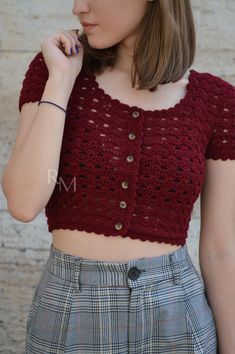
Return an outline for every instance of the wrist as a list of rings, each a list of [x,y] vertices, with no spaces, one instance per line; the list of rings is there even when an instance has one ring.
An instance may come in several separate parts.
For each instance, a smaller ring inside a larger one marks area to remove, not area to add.
[[[46,83],[45,87],[44,92],[41,98],[41,102],[43,100],[51,101],[65,108],[67,107],[68,101],[69,100],[74,83],[67,78],[56,76],[58,77],[49,77]]]
[[[75,81],[73,78],[68,75],[60,74],[50,74],[48,80],[48,81],[52,87],[53,86],[57,87],[61,90],[63,90],[65,94],[70,95],[74,85]]]

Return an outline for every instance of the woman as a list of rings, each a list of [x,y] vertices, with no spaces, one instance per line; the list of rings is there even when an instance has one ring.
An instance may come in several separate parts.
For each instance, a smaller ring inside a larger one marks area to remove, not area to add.
[[[34,295],[27,322],[26,353],[169,353],[233,353],[235,346],[233,337],[234,325],[234,230],[235,122],[234,87],[229,83],[211,74],[188,70],[193,62],[195,49],[195,31],[190,1],[162,0],[96,0],[78,1],[74,0],[73,12],[84,26],[84,33],[78,38],[76,30],[63,30],[42,41],[41,50],[30,64],[23,83],[19,103],[21,115],[19,131],[14,149],[4,174],[3,188],[11,215],[21,221],[30,222],[45,207],[49,231],[53,234],[50,254]],[[205,288],[191,260],[185,243],[192,209],[201,191],[200,262]],[[86,27],[85,21],[96,25]]]

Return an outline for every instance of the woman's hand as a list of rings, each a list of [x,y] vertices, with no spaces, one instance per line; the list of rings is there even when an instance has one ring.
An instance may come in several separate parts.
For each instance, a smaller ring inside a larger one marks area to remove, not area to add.
[[[62,76],[68,75],[71,81],[71,78],[74,82],[81,70],[83,61],[84,51],[83,47],[81,43],[78,38],[77,30],[62,30],[46,38],[41,44],[41,50],[46,64],[49,72],[50,77]],[[76,48],[76,44],[80,51],[77,54]],[[72,55],[70,53],[72,47]]]

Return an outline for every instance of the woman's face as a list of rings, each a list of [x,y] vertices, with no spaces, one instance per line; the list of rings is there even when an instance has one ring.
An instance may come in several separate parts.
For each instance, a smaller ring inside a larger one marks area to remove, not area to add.
[[[129,38],[134,38],[137,33],[139,25],[145,13],[147,5],[150,0],[74,0],[74,3],[72,12],[79,18],[80,22],[88,22],[94,24],[98,24],[90,31],[86,32],[88,41],[91,47],[98,49],[108,48],[120,42]]]

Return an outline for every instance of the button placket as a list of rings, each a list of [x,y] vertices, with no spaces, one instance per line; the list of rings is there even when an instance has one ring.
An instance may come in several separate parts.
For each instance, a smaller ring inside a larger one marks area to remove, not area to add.
[[[134,118],[138,118],[140,116],[140,112],[136,110],[135,109],[132,113],[132,117]],[[128,136],[129,139],[132,140],[136,139],[136,135],[135,132],[130,132]],[[128,163],[129,162],[133,162],[134,161],[134,157],[131,153],[130,155],[128,155],[126,159]]]
[[[129,140],[134,140],[136,139],[136,135],[135,132],[130,132],[128,136]],[[123,200],[119,202],[119,207],[123,209],[124,209],[127,207],[127,203]],[[137,119],[140,115],[140,112],[136,110],[131,113],[133,118]],[[127,162],[130,163],[134,161],[134,156],[131,154],[127,156],[126,159]],[[128,189],[129,185],[130,184],[126,181],[122,181],[121,185],[123,189]],[[115,229],[119,231],[120,230],[121,230],[123,226],[121,222],[117,222],[115,225]]]

